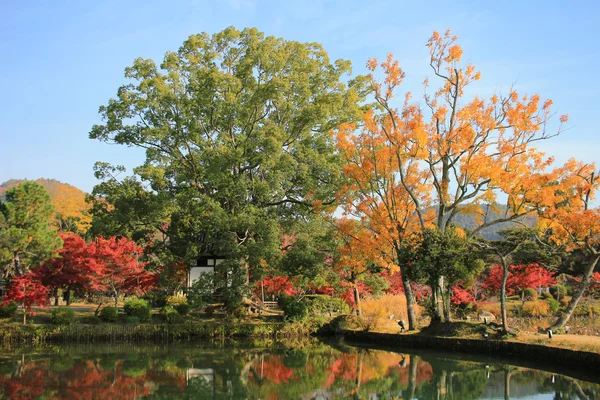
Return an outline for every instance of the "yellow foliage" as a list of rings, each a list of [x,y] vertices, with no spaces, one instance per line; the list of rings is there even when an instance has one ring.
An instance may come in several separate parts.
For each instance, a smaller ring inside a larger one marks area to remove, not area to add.
[[[530,316],[537,317],[547,316],[551,314],[550,306],[546,301],[542,300],[534,301],[525,303],[523,307],[523,311],[526,315]]]
[[[387,294],[377,298],[370,298],[363,301],[361,305],[362,313],[360,320],[364,329],[382,328],[390,323],[390,316],[394,326],[397,320],[401,320],[408,321],[406,296],[402,295],[397,295]],[[414,306],[416,319],[419,319],[422,313],[422,308],[418,305]]]

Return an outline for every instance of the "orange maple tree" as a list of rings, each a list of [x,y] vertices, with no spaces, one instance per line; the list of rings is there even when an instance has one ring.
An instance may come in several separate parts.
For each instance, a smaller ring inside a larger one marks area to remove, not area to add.
[[[539,217],[538,225],[541,230],[546,232],[552,243],[559,246],[566,252],[578,250],[586,254],[587,261],[582,278],[570,302],[551,328],[556,329],[563,328],[571,317],[579,301],[594,279],[594,272],[600,259],[600,206],[592,207],[596,192],[600,189],[599,173],[594,164],[588,164],[574,160],[570,160],[563,166],[556,168],[547,184],[539,190],[537,209]]]
[[[482,77],[472,64],[461,65],[462,49],[456,42],[457,38],[448,31],[444,34],[434,32],[427,44],[430,54],[430,65],[439,87],[432,89],[428,80],[424,81],[425,93],[422,102],[412,102],[410,93],[406,93],[399,109],[393,106],[405,74],[391,54],[382,62],[372,58],[366,65],[371,72],[369,77],[376,106],[364,116],[363,126],[357,134],[356,126],[346,125],[339,128],[338,142],[346,161],[345,171],[353,183],[354,198],[348,202],[354,213],[369,221],[367,225],[380,237],[400,243],[412,231],[417,237],[428,229],[436,229],[443,233],[456,221],[458,215],[473,214],[477,224],[467,235],[476,235],[491,225],[517,220],[534,211],[530,204],[537,190],[544,181],[545,170],[553,161],[534,147],[535,142],[555,136],[562,128],[550,133],[546,126],[551,114],[552,100],[542,101],[539,95],[520,95],[512,88],[506,96],[493,95],[487,99],[477,96],[467,99],[465,88]],[[444,298],[448,294],[443,275],[432,289],[435,307],[433,321],[449,320],[450,311]],[[383,71],[383,80],[377,80],[374,73]],[[506,198],[505,206],[498,203],[498,198]],[[560,124],[567,122],[567,116],[561,116]]]

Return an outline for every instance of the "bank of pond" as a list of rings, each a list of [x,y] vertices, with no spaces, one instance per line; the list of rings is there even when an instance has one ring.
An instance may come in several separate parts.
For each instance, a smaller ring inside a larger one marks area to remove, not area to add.
[[[314,339],[278,341],[272,340],[209,340],[191,343],[149,344],[104,344],[52,345],[21,347],[3,347],[0,358],[0,398],[15,399],[193,399],[374,399],[398,398],[409,399],[492,399],[505,398],[566,399],[600,399],[600,384],[538,369],[512,365],[493,359],[419,350],[387,350],[359,347],[348,341],[323,341]]]

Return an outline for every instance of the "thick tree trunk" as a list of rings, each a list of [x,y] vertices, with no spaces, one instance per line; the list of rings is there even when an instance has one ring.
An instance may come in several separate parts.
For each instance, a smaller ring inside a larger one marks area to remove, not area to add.
[[[54,297],[54,305],[57,306],[59,305],[59,300],[58,289],[54,289],[53,295]]]
[[[501,305],[501,314],[502,324],[503,330],[507,333],[509,333],[509,328],[507,319],[506,298],[506,286],[509,273],[509,266],[506,260],[502,259],[503,268],[503,272],[501,284],[501,291],[500,295]]]
[[[579,286],[570,301],[566,308],[557,320],[549,329],[562,329],[567,323],[571,317],[578,303],[585,292],[589,287],[595,268],[597,264],[600,259],[600,255],[596,255],[588,264],[585,271],[584,276]]]
[[[71,289],[70,291],[69,289],[65,291],[64,296],[65,301],[67,306],[70,306],[71,304]]]
[[[401,274],[403,287],[407,303],[408,329],[410,331],[417,329],[417,324],[415,312],[414,308],[416,303],[414,294],[412,290],[408,276],[408,272],[405,268],[401,268]]]

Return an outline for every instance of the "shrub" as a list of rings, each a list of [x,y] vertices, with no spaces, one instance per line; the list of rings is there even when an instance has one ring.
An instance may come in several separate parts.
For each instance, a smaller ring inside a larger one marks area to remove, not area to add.
[[[126,321],[131,324],[138,324],[140,323],[140,319],[136,316],[127,316]]]
[[[535,289],[531,288],[526,288],[521,291],[521,298],[525,301],[532,301],[537,299],[537,293]]]
[[[600,307],[595,307],[592,305],[588,303],[582,303],[584,304],[579,304],[574,311],[575,316],[588,317],[593,318],[600,315]]]
[[[561,304],[555,299],[552,297],[548,297],[550,298],[546,298],[545,300],[548,304],[552,313],[552,314],[556,314],[560,309],[561,308]]]
[[[308,308],[306,302],[298,297],[288,297],[283,303],[284,318],[289,321],[297,321],[305,319],[308,315]]]
[[[99,315],[102,320],[106,322],[116,322],[118,319],[118,312],[117,308],[109,306],[102,308]]]
[[[189,312],[191,307],[188,303],[187,297],[182,294],[177,294],[167,298],[167,305],[171,306],[176,310],[182,315],[187,315]]]
[[[0,304],[0,318],[9,318],[15,315],[16,312],[18,307],[16,302],[12,301],[6,304]]]
[[[146,301],[142,299],[138,298],[133,298],[125,303],[124,310],[128,316],[137,317],[141,322],[145,322],[149,320],[151,315],[151,311],[150,307]]]
[[[545,300],[550,299],[554,299],[554,298],[551,293],[547,292],[542,292],[540,296],[541,298]]]
[[[52,310],[52,315],[51,320],[54,325],[69,325],[74,322],[75,316],[74,310],[67,306],[62,306]]]
[[[362,311],[359,320],[362,327],[365,331],[369,331],[374,328],[381,326],[387,319],[388,315],[386,309],[381,301],[378,301],[378,299],[367,299],[362,302],[361,309]]]
[[[350,310],[349,305],[340,298],[332,297],[328,295],[311,295],[306,297],[309,301],[308,309],[311,315],[330,315],[336,313],[347,314]]]
[[[525,316],[538,317],[544,317],[550,315],[551,307],[546,301],[531,301],[533,302],[526,303],[523,307],[523,313]]]
[[[166,306],[162,308],[160,312],[165,321],[169,324],[179,324],[184,322],[184,318],[172,307],[170,306]]]
[[[555,285],[551,287],[550,288],[550,292],[554,298],[558,300],[563,299],[566,295],[567,297],[568,292],[566,287],[562,285]]]

